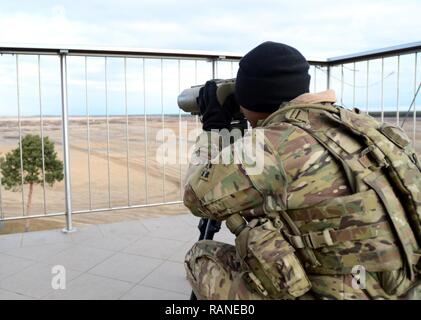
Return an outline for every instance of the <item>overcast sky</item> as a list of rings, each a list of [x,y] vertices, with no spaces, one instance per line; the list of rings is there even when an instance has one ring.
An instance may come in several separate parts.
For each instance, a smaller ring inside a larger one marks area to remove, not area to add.
[[[421,19],[421,0],[355,0],[351,1],[269,0],[216,0],[212,1],[190,0],[181,1],[159,0],[150,1],[134,0],[78,0],[64,1],[42,0],[0,0],[0,46],[6,44],[31,44],[38,45],[122,47],[218,51],[243,54],[262,42],[269,40],[286,43],[297,48],[308,58],[320,59],[406,43],[420,41]],[[414,56],[401,57],[399,74],[396,57],[385,59],[384,90],[381,87],[380,61],[374,62],[370,65],[369,97],[367,101],[365,63],[356,64],[356,105],[379,109],[381,104],[380,97],[384,91],[384,107],[389,110],[396,110],[398,104],[406,109],[412,98],[414,90],[413,70]],[[179,90],[197,83],[203,83],[211,77],[209,63],[201,63],[195,76],[194,64],[185,61],[181,63],[179,77],[176,62],[164,61],[161,72],[159,61],[147,61],[145,65],[146,75],[145,99],[147,113],[178,113],[176,102]],[[33,115],[39,112],[38,95],[42,91],[42,103],[45,114],[60,114],[60,94],[57,57],[41,57],[41,91],[38,87],[37,56],[19,56],[19,99],[21,115]],[[85,95],[85,71],[83,58],[70,57],[69,62],[69,106],[71,114],[84,114],[87,109],[86,96],[92,113],[105,114],[104,58],[88,58],[87,79],[88,95]],[[16,57],[4,54],[0,59],[0,115],[16,116],[17,112]],[[121,114],[125,110],[123,60],[107,61],[108,71],[108,111],[112,114]],[[128,105],[129,112],[137,114],[143,111],[142,61],[128,61],[127,77]],[[339,68],[332,70],[332,86],[345,106],[354,104],[351,66],[346,66],[343,89],[340,83],[341,76]],[[325,89],[326,77],[322,69],[316,76],[313,69],[309,71],[312,77],[311,90],[319,91]],[[218,78],[235,77],[237,65],[220,68]],[[421,55],[418,55],[419,75],[421,79]],[[396,90],[399,81],[400,95]],[[161,88],[161,73],[164,84]]]
[[[322,58],[356,52],[420,40],[421,20],[421,0],[363,0],[343,1],[333,0],[321,1],[299,0],[223,0],[204,1],[198,0],[155,0],[151,1],[137,0],[77,0],[65,1],[43,0],[0,0],[0,43],[15,43],[79,45],[117,46],[169,49],[180,49],[226,51],[244,53],[263,41],[270,40],[286,43],[296,47],[308,57],[318,57]]]

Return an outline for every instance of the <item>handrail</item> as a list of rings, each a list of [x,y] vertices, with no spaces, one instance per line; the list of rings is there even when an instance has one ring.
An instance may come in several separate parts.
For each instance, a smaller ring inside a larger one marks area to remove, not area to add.
[[[421,41],[415,42],[389,47],[372,50],[363,52],[346,55],[329,58],[327,59],[327,63],[331,66],[353,62],[363,61],[368,60],[379,58],[384,58],[401,54],[407,54],[416,52],[421,50]]]
[[[166,58],[169,59],[194,59],[217,60],[237,61],[241,59],[243,55],[239,53],[192,50],[151,49],[145,48],[119,47],[72,46],[30,45],[18,45],[14,44],[8,45],[0,45],[0,54],[30,54],[57,55],[65,53],[69,55],[97,56],[132,57]],[[331,66],[347,63],[373,59],[416,52],[421,50],[421,41],[389,47],[329,58],[325,60],[319,59],[308,59],[309,63],[314,65]]]
[[[154,57],[173,59],[192,59],[225,60],[238,60],[243,56],[237,53],[223,52],[218,52],[191,50],[175,50],[153,49],[141,48],[119,47],[92,47],[56,46],[44,46],[22,45],[0,45],[0,54],[31,54],[54,55],[64,54],[71,55],[121,57],[140,57],[138,56],[145,57],[156,58]]]
[[[227,61],[239,61],[243,55],[239,53],[228,52],[224,52],[192,50],[178,50],[156,49],[141,48],[119,47],[92,47],[56,46],[22,45],[0,45],[0,54],[25,54],[32,55],[36,54],[43,55],[59,55],[64,53],[71,56],[80,56],[135,57],[154,58],[177,59],[195,59]],[[308,62],[313,65],[327,65],[327,61],[318,59],[308,59]]]

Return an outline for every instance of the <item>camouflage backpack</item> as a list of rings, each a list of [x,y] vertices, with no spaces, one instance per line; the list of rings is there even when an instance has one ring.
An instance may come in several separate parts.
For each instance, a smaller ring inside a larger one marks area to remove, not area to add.
[[[408,137],[401,128],[385,123],[380,123],[373,118],[354,109],[353,111],[329,104],[305,104],[289,103],[284,105],[264,122],[287,122],[304,130],[322,144],[342,166],[353,193],[349,196],[335,197],[311,207],[282,211],[284,221],[290,228],[286,235],[290,243],[304,255],[306,271],[317,274],[347,274],[356,265],[363,265],[368,271],[389,274],[387,291],[393,295],[403,280],[401,275],[391,274],[399,269],[403,270],[406,283],[413,281],[419,272],[421,233],[421,165]]]

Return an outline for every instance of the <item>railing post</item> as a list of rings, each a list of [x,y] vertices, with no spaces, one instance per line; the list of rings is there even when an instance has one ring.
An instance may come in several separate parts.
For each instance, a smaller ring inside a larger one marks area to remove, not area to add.
[[[64,233],[70,233],[76,231],[76,230],[72,225],[71,181],[70,172],[69,150],[68,133],[68,107],[67,84],[67,50],[60,50],[60,76],[61,96],[62,118],[62,136],[64,168],[64,178],[65,206],[66,222],[66,226],[63,230]]]
[[[326,76],[327,74],[326,89],[329,90],[330,88],[330,79],[331,67],[329,63],[327,66]]]
[[[212,66],[212,79],[216,79],[217,75],[217,61],[218,61],[216,58],[211,60]]]

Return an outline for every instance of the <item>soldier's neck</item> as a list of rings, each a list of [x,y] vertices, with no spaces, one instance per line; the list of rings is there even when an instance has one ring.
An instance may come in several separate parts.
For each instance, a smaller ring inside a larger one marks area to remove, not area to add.
[[[336,95],[334,90],[327,90],[322,92],[314,93],[305,93],[297,97],[290,101],[292,103],[298,103],[302,104],[304,103],[308,104],[319,103],[335,103],[336,101]]]

